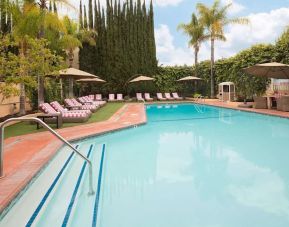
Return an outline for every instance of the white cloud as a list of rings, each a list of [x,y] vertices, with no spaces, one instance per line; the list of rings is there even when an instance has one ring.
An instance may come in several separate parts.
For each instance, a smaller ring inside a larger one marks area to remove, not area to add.
[[[245,6],[241,4],[236,2],[237,1],[231,0],[221,0],[221,2],[223,5],[232,4],[232,6],[229,10],[229,14],[236,14],[244,10],[245,8]]]
[[[156,28],[155,30],[155,34],[157,50],[157,54],[160,61],[160,64],[169,65],[175,65],[192,64],[194,57],[193,59],[193,54],[192,50],[188,49],[176,48],[173,43],[174,39],[173,35],[172,35],[168,26],[168,25],[163,24]]]
[[[154,0],[153,2],[157,5],[162,7],[167,6],[176,6],[184,0]]]
[[[273,10],[267,13],[259,13],[247,15],[250,21],[250,25],[232,25],[227,28],[225,36],[226,34],[227,41],[225,42],[217,41],[215,45],[216,49],[215,54],[215,59],[226,58],[232,56],[242,50],[259,43],[274,43],[288,24],[289,22],[289,8],[281,8],[279,9]],[[168,25],[161,25],[155,30],[156,36],[157,54],[160,64],[169,65],[174,65],[178,64],[180,65],[187,64],[192,65],[194,61],[194,56],[192,48],[181,48],[174,45],[174,38],[170,30]],[[203,43],[199,53],[199,59],[202,60],[210,59],[210,43]]]

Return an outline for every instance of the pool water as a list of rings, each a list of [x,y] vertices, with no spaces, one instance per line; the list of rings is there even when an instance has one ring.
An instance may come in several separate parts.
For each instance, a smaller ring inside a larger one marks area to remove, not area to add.
[[[85,172],[74,201],[71,206],[70,215],[65,222],[65,218],[72,195],[84,162],[75,156],[68,166],[65,175],[70,177],[62,177],[53,193],[35,219],[32,225],[39,226],[87,226],[110,227],[245,227],[289,227],[289,120],[280,118],[220,108],[189,104],[179,105],[151,105],[147,106],[148,123],[143,126],[88,139],[78,144],[85,154],[89,154],[94,166],[94,182],[96,193],[99,182],[100,163],[104,146],[105,150],[99,195],[99,204],[95,206],[96,196],[88,196],[87,172]]]

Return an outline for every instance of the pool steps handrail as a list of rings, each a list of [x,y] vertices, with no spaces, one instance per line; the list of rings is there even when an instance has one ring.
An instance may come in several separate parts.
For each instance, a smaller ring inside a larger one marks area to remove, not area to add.
[[[20,117],[18,118],[11,118],[6,120],[0,124],[0,143],[1,141],[0,148],[0,177],[1,179],[4,175],[3,166],[3,161],[4,153],[3,155],[4,149],[4,129],[7,124],[11,122],[36,122],[40,124],[61,141],[69,147],[71,148],[74,153],[75,153],[86,162],[88,163],[89,169],[89,195],[94,195],[95,193],[93,189],[93,184],[92,167],[92,162],[81,153],[70,143],[60,135],[48,125],[46,123],[39,119],[34,117]]]

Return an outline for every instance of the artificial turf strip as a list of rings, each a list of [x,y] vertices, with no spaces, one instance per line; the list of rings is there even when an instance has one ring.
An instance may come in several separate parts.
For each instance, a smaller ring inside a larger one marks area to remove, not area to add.
[[[91,115],[91,116],[87,122],[83,123],[64,123],[62,127],[64,128],[67,127],[77,126],[82,124],[86,124],[98,122],[107,120],[125,104],[123,103],[108,103],[103,107],[101,108]],[[4,138],[6,138],[27,134],[41,132],[46,130],[42,128],[41,128],[37,130],[36,125],[37,124],[32,124],[25,122],[21,122],[7,127],[5,127],[5,133]],[[56,128],[56,124],[51,124],[50,126],[55,129]]]

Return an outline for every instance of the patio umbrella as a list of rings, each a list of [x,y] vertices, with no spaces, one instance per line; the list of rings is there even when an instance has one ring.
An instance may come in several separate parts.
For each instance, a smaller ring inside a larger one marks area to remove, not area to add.
[[[85,79],[80,79],[75,81],[77,82],[84,83],[88,82],[97,83],[105,83],[106,81],[99,78],[89,78]]]
[[[140,75],[142,76],[139,76],[129,81],[129,83],[132,83],[146,81],[151,81],[156,80],[154,78],[146,76]]]
[[[201,78],[193,76],[189,76],[182,78],[176,81],[194,81],[203,80]]]
[[[284,64],[275,62],[270,63],[258,64],[257,64],[253,66],[249,67],[243,69],[243,71],[249,74],[256,76],[272,78],[279,79],[289,79],[289,65]]]
[[[105,83],[106,81],[99,78],[89,78],[85,79],[82,79],[76,80],[76,82],[81,83]]]
[[[176,81],[181,82],[190,82],[195,83],[195,87],[196,86],[196,82],[199,81],[203,80],[202,79],[198,77],[192,76],[189,76],[182,78]],[[191,85],[194,86],[194,84]]]
[[[59,75],[60,79],[69,79],[69,97],[73,97],[73,81],[76,80],[81,79],[94,78],[98,78],[98,77],[94,75],[78,69],[72,68],[66,68],[68,69],[61,70],[59,71]],[[61,82],[61,91],[62,89],[62,80]],[[60,95],[63,97],[63,94]]]

